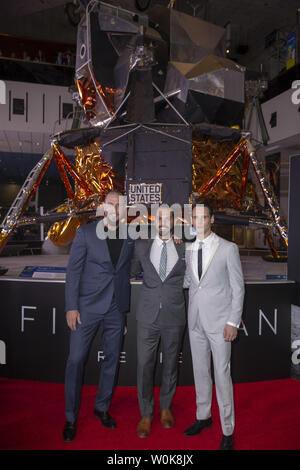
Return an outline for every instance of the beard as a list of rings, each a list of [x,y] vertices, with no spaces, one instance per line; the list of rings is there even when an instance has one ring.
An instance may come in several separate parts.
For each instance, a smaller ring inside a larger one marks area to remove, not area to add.
[[[119,218],[114,218],[116,217],[110,218],[109,215],[106,215],[104,218],[107,224],[113,227],[118,227],[119,225]]]
[[[158,232],[160,236],[168,235],[172,236],[174,230],[173,227],[159,227]]]

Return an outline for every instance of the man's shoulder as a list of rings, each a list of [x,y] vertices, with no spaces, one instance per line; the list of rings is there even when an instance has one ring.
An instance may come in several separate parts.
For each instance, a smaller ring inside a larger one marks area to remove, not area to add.
[[[238,248],[238,245],[236,243],[226,239],[216,234],[214,234],[214,235],[216,239],[220,243],[225,247],[229,249],[232,248]]]
[[[91,222],[90,222],[86,224],[80,226],[79,229],[84,232],[88,233],[89,232],[95,232],[97,227],[98,223],[102,221],[96,220]]]
[[[98,224],[102,221],[96,220],[80,226],[77,230],[77,232],[87,240],[94,240],[92,239],[97,238],[101,239],[101,229],[99,233],[98,230]]]
[[[151,239],[142,239],[140,238],[135,241],[135,245],[137,249],[145,249],[149,246],[152,241]]]

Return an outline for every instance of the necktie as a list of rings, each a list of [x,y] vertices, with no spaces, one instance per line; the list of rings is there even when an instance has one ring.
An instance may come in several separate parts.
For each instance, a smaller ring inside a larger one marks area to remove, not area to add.
[[[202,247],[203,243],[201,242],[199,243],[198,254],[198,272],[199,280],[201,279],[202,271]]]
[[[167,251],[166,242],[163,242],[162,244],[162,248],[160,260],[159,271],[159,275],[162,281],[164,281],[166,277],[167,265]]]

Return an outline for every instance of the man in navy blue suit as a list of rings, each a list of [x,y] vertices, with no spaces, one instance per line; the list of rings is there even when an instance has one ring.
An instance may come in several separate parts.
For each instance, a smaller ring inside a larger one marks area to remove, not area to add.
[[[71,331],[70,338],[70,351],[66,367],[65,382],[65,407],[66,421],[63,431],[63,438],[66,442],[74,440],[76,433],[77,416],[79,411],[81,390],[85,363],[91,342],[100,325],[104,358],[101,367],[98,392],[96,398],[94,413],[95,417],[99,418],[104,426],[111,429],[116,428],[116,422],[108,412],[115,383],[125,325],[125,313],[129,311],[130,301],[130,264],[134,248],[134,241],[126,236],[122,239],[119,220],[127,214],[122,212],[120,202],[125,197],[116,191],[111,191],[106,196],[104,203],[104,219],[83,226],[78,229],[71,248],[66,279],[66,320]]]

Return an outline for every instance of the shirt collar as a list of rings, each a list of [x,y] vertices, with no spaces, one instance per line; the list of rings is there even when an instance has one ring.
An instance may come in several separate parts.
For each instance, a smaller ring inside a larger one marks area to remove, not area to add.
[[[157,234],[155,238],[157,244],[158,243],[160,245],[162,245],[164,241],[163,241]],[[173,239],[171,238],[167,240],[166,239],[166,243],[168,243]]]
[[[209,236],[208,236],[202,240],[201,240],[197,238],[196,239],[197,244],[200,244],[200,242],[205,245],[211,243],[214,238],[214,232],[211,232]]]

